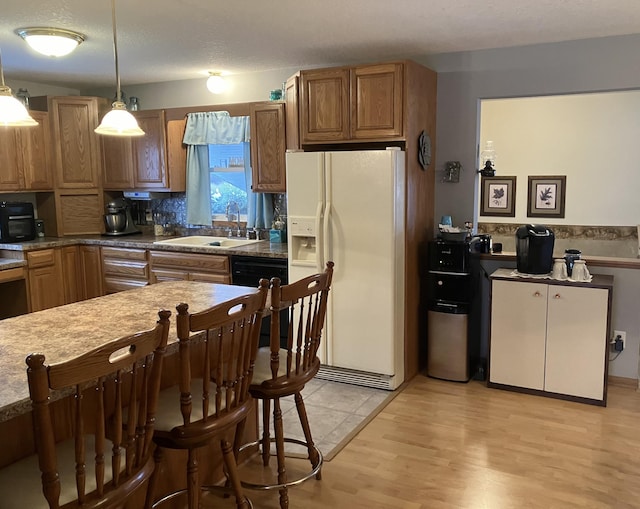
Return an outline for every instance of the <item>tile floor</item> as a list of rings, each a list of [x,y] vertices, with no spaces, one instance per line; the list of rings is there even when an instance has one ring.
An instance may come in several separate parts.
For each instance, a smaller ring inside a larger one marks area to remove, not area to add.
[[[389,391],[323,380],[314,377],[305,387],[302,392],[314,440],[317,446],[322,452],[327,461],[335,454],[337,445],[343,446],[342,442],[347,437],[385,401],[393,397],[394,393]],[[281,407],[283,414],[284,428],[286,437],[303,440],[304,437],[295,406],[293,396],[281,399]]]

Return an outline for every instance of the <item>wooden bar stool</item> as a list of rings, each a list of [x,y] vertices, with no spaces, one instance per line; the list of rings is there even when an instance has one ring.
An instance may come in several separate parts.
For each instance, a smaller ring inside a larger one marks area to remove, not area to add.
[[[314,476],[321,480],[322,454],[314,444],[301,391],[319,370],[320,362],[317,353],[325,320],[328,298],[333,272],[333,262],[327,262],[325,271],[281,287],[279,278],[271,279],[271,320],[270,347],[260,348],[257,355],[253,381],[249,389],[250,394],[263,402],[263,435],[260,441],[243,445],[239,451],[260,444],[263,467],[268,467],[271,454],[271,443],[275,441],[277,464],[277,480],[268,484],[262,484],[243,481],[243,486],[253,489],[279,489],[281,509],[289,508],[288,487],[298,484]],[[306,447],[311,467],[310,471],[298,479],[288,479],[285,462],[285,442],[294,443]],[[284,437],[280,398],[294,395],[296,407],[305,438],[304,441]],[[284,309],[288,317],[288,332],[285,346],[281,347],[280,328],[280,313]],[[273,400],[273,419],[275,438],[270,438],[270,404]]]
[[[158,398],[163,360],[169,328],[170,311],[160,311],[158,324],[154,329],[112,341],[98,348],[67,361],[50,365],[45,365],[45,356],[37,352],[26,358],[28,382],[33,408],[34,432],[37,454],[0,469],[0,507],[7,509],[76,507],[86,509],[110,509],[123,506],[151,476],[154,466],[152,451],[153,424]],[[70,401],[60,400],[69,410],[68,421],[54,426],[50,401],[71,395]]]
[[[258,346],[260,328],[268,291],[268,280],[262,279],[258,290],[223,303],[201,312],[190,314],[186,303],[178,304],[177,331],[179,342],[179,385],[163,389],[160,394],[160,401],[153,440],[157,446],[155,455],[157,468],[151,480],[147,496],[146,507],[156,507],[186,493],[189,509],[199,509],[202,490],[221,490],[235,495],[237,509],[246,509],[252,507],[248,498],[244,496],[237,472],[234,448],[224,436],[226,431],[242,428],[248,413],[255,403],[248,392]],[[188,454],[187,470],[187,486],[154,500],[164,449],[186,450]],[[227,486],[201,486],[197,450],[219,440],[229,482]]]

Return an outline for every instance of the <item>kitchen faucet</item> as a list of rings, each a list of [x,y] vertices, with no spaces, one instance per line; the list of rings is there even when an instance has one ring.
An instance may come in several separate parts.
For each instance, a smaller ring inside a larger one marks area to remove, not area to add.
[[[240,209],[239,204],[235,201],[229,201],[226,207],[226,215],[228,222],[232,221],[230,211],[232,209],[232,205],[236,205],[235,206],[237,212],[236,216],[237,222],[237,237],[241,237],[240,214]],[[232,237],[232,231],[230,227],[229,232],[229,237]]]

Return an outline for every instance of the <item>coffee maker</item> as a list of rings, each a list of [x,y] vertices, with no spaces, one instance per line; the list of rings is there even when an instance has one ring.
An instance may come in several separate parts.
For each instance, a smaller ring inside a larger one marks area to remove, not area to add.
[[[105,226],[106,228],[105,235],[126,235],[130,234],[141,233],[141,231],[136,228],[132,217],[130,207],[126,200],[122,198],[118,198],[108,203],[106,207],[107,212],[104,216]]]
[[[522,273],[529,274],[546,274],[551,272],[553,261],[554,237],[554,232],[545,226],[541,225],[528,224],[520,227],[516,230],[516,240],[517,270]]]

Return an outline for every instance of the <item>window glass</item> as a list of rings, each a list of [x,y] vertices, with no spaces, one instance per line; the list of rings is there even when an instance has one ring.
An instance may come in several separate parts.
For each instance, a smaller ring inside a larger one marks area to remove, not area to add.
[[[210,191],[212,216],[214,220],[226,220],[227,205],[231,202],[236,202],[240,209],[240,220],[246,220],[247,212],[247,185],[244,164],[244,152],[243,143],[237,144],[209,145]],[[236,209],[233,205],[229,213],[236,214]]]

